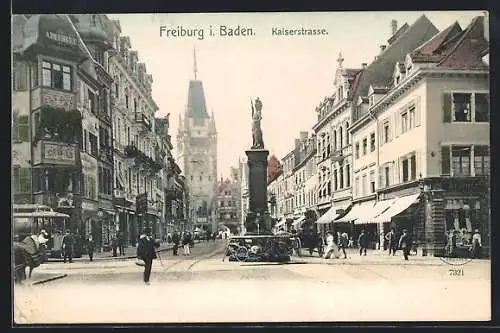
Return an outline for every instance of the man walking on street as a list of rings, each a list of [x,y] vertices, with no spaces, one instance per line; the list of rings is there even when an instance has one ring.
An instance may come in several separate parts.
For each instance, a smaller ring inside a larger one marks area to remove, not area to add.
[[[476,259],[481,257],[481,249],[482,247],[481,236],[478,229],[475,229],[474,233],[472,237],[472,250],[473,258],[475,258]]]
[[[176,231],[175,230],[172,236],[173,248],[173,255],[176,256],[178,255],[178,250],[180,241],[180,237],[178,232]]]
[[[345,232],[344,232],[340,235],[339,239],[339,243],[340,247],[342,250],[343,256],[344,254],[344,259],[347,259],[346,251],[345,249],[347,248],[349,240],[348,238],[348,234]]]
[[[149,282],[151,273],[153,259],[157,258],[156,249],[160,247],[160,244],[154,240],[151,236],[151,228],[146,228],[145,232],[141,235],[138,242],[137,251],[137,257],[145,262],[144,268],[143,279],[145,284],[149,285],[151,283]]]
[[[191,240],[191,235],[188,231],[184,231],[182,242],[184,250],[184,255],[190,255],[190,250]]]
[[[89,260],[92,261],[93,261],[93,257],[95,245],[91,234],[89,234],[87,238],[86,244],[87,246],[87,252],[89,256]]]
[[[389,255],[391,255],[391,251],[393,256],[396,254],[397,247],[398,245],[396,241],[396,237],[394,229],[391,229],[385,236],[385,238],[388,242]]]
[[[65,264],[68,258],[70,263],[74,262],[73,261],[73,254],[74,238],[70,230],[68,230],[70,229],[66,230],[66,233],[62,240],[62,246],[64,254],[63,255],[63,260]]]
[[[120,231],[118,234],[118,240],[117,238],[118,243],[119,253],[120,256],[124,256],[125,254],[125,248],[124,244],[125,242],[123,232]]]
[[[365,232],[365,230],[362,230],[361,233],[358,238],[358,243],[360,256],[364,253],[365,257],[367,253],[368,239],[368,238]]]
[[[410,242],[408,234],[406,228],[405,230],[404,228],[403,233],[399,241],[399,246],[402,250],[403,252],[404,260],[408,260],[408,258],[410,250]]]

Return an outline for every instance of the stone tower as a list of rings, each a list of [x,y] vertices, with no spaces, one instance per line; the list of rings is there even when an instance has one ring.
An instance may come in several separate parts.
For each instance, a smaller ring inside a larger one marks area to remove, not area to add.
[[[183,115],[179,113],[179,122],[177,138],[177,159],[182,166],[189,192],[190,211],[188,215],[188,223],[193,227],[198,227],[213,231],[217,230],[216,214],[217,194],[217,132],[213,113],[209,116],[206,103],[202,81],[197,78],[196,54],[194,52],[194,78],[189,83],[187,105]]]

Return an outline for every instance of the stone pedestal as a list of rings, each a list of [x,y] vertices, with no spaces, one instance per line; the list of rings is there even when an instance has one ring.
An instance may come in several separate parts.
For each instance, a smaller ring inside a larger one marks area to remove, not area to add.
[[[267,167],[268,163],[267,159],[269,154],[269,150],[259,150],[248,150],[246,151],[249,174],[248,178],[249,188],[249,211],[246,217],[245,226],[248,234],[252,234],[271,235],[272,233],[270,216],[268,212],[267,195]]]

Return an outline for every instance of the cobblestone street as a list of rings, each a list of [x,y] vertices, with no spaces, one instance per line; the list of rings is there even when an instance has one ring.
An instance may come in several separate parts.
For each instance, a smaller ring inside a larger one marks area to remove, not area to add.
[[[16,322],[21,323],[114,323],[251,321],[311,321],[462,320],[487,320],[490,316],[490,269],[488,261],[474,261],[462,266],[451,266],[436,258],[407,264],[387,256],[375,255],[349,260],[331,260],[300,258],[285,264],[222,262],[223,241],[216,243],[201,243],[193,247],[192,257],[162,254],[162,262],[154,261],[151,286],[145,286],[142,281],[142,268],[135,265],[133,260],[104,260],[91,263],[84,261],[71,264],[53,263],[43,265],[33,274],[33,280],[44,274],[68,274],[65,278],[34,286],[20,286],[15,288]],[[450,276],[452,269],[463,270],[463,276]],[[462,305],[465,295],[468,304],[477,304],[473,307]],[[475,290],[471,293],[464,295],[464,290]],[[95,311],[95,304],[99,304],[99,311]]]

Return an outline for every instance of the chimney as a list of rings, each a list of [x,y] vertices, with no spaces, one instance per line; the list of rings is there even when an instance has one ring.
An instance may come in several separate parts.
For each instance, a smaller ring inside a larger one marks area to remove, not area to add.
[[[367,65],[367,63],[362,63],[362,68],[365,69],[366,69]]]
[[[380,45],[380,51],[382,52],[386,49],[386,45]]]
[[[398,29],[398,25],[396,20],[392,20],[391,23],[391,36],[394,36],[396,33]]]

